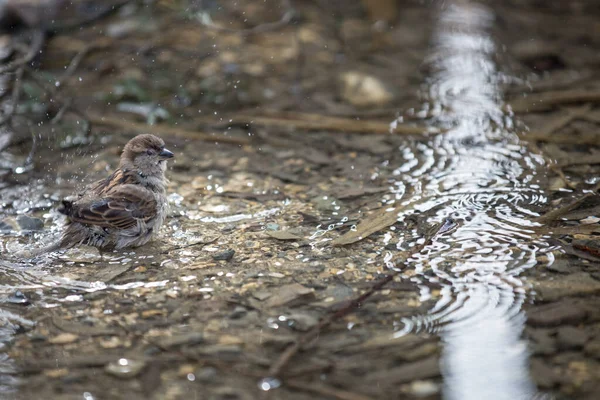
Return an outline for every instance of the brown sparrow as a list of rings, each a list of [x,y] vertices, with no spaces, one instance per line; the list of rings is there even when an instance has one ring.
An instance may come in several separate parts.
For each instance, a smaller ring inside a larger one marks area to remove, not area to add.
[[[165,148],[164,141],[158,137],[150,134],[143,134],[135,137],[128,142],[123,150],[118,168],[108,177],[90,185],[81,193],[75,201],[64,201],[58,211],[67,216],[67,225],[60,239],[51,245],[33,252],[31,256],[60,249],[65,249],[80,245],[96,246],[101,252],[144,245],[156,234],[163,223],[167,213],[166,180],[165,175],[166,161],[175,155]]]

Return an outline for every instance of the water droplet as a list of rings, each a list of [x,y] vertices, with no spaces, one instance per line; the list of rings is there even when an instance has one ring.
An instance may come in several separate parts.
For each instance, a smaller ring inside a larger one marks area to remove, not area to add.
[[[278,388],[281,386],[281,381],[276,378],[271,377],[267,377],[259,381],[258,386],[261,390],[266,391],[267,391]]]

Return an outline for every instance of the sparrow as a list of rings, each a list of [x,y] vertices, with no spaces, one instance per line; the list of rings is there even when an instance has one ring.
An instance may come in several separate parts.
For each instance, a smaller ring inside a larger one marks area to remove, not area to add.
[[[103,252],[141,246],[147,243],[155,236],[165,219],[167,212],[166,180],[165,173],[168,160],[175,155],[165,148],[165,142],[160,138],[150,134],[143,134],[135,137],[126,144],[121,155],[118,167],[111,175],[90,185],[80,193],[74,201],[63,200],[58,211],[66,216],[67,222],[59,240],[44,248],[33,251],[31,256],[82,245],[94,246]]]

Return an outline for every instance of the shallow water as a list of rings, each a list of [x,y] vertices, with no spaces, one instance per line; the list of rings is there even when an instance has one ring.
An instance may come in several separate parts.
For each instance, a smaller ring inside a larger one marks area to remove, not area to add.
[[[436,213],[430,222],[439,222],[451,217],[458,227],[454,231],[437,236],[433,242],[411,260],[419,274],[417,279],[441,284],[441,298],[428,314],[403,320],[405,325],[397,335],[425,330],[439,334],[444,344],[442,363],[445,397],[451,399],[501,399],[532,398],[536,391],[528,376],[526,344],[521,339],[525,318],[521,308],[526,300],[527,284],[518,276],[525,270],[537,264],[536,256],[549,251],[551,247],[533,231],[536,206],[543,206],[547,201],[537,175],[545,167],[541,156],[533,154],[517,139],[514,117],[504,111],[499,85],[503,77],[492,60],[498,48],[490,32],[495,19],[491,10],[479,5],[458,3],[440,11],[430,61],[433,74],[428,81],[426,93],[436,126],[446,126],[449,131],[436,137],[428,144],[406,155],[416,161],[409,169],[403,166],[399,176],[402,183],[414,186],[412,201],[420,204],[413,209],[424,212],[436,206]],[[403,247],[411,240],[405,237],[397,246]]]

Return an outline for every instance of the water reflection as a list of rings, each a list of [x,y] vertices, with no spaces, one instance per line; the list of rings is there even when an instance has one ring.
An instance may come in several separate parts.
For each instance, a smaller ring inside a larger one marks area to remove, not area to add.
[[[441,284],[441,298],[428,314],[404,320],[404,329],[395,335],[400,336],[407,332],[424,330],[440,334],[444,344],[442,365],[445,398],[463,400],[489,398],[498,399],[533,398],[535,389],[528,376],[526,347],[521,338],[525,317],[520,309],[526,297],[526,288],[518,274],[536,264],[536,253],[548,250],[548,245],[533,236],[532,207],[548,201],[536,183],[536,168],[544,164],[542,159],[530,153],[520,144],[514,131],[511,116],[503,113],[499,85],[502,78],[492,61],[496,48],[488,33],[494,18],[488,8],[460,1],[443,9],[440,13],[432,54],[429,60],[433,72],[428,84],[429,107],[434,116],[434,125],[444,127],[449,131],[432,139],[430,143],[417,145],[403,149],[407,163],[393,172],[415,194],[404,202],[410,206],[400,216],[400,221],[414,213],[432,213],[429,223],[438,223],[449,217],[457,221],[457,229],[438,236],[431,245],[409,260],[421,275],[419,279]],[[420,236],[416,231],[398,242],[398,248],[406,248]],[[422,298],[428,298],[429,290],[424,287]]]

